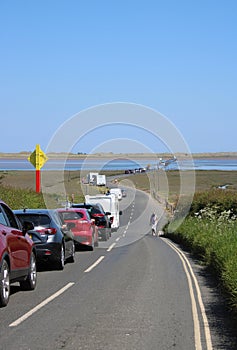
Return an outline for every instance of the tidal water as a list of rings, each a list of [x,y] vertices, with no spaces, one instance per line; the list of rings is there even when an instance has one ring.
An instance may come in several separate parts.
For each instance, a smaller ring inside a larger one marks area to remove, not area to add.
[[[82,159],[68,159],[65,164],[62,160],[48,160],[41,170],[123,170],[141,168],[145,168],[149,165],[151,168],[155,169],[159,167],[162,167],[167,170],[179,169],[184,170],[192,169],[199,170],[226,170],[230,171],[237,170],[237,159],[231,159],[227,158],[221,159],[214,158],[206,159],[194,159],[193,163],[185,160],[181,161],[176,161],[166,166],[163,165],[153,159],[139,159],[134,157],[134,159],[116,159],[110,160],[105,158],[84,160]],[[33,165],[26,159],[0,159],[0,171],[19,170],[34,170]]]

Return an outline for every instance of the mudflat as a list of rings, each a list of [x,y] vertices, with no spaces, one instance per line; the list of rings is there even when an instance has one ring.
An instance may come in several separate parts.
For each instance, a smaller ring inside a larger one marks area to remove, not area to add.
[[[107,153],[98,153],[90,154],[80,153],[76,154],[72,153],[50,153],[46,155],[51,159],[69,158],[70,159],[83,159],[87,158],[96,159],[106,158],[110,159],[123,158],[135,159],[144,158],[152,159],[153,158],[168,158],[173,157],[173,154],[167,153],[116,153],[111,152]],[[211,153],[205,152],[207,153],[194,153],[191,155],[195,159],[197,158],[210,159],[220,158],[223,159],[228,158],[237,159],[237,152],[221,152]],[[0,152],[0,159],[27,159],[33,151],[32,152],[24,151],[17,153],[8,153]],[[190,155],[179,153],[175,155],[184,158]]]
[[[237,191],[237,171],[201,170],[195,171],[196,182],[195,191],[205,191],[214,188],[222,187],[230,190]],[[0,185],[35,190],[35,171],[0,171]],[[121,186],[126,183],[125,178],[134,184],[136,188],[149,192],[151,186],[149,173],[144,173],[132,175],[126,175],[118,172],[116,175],[120,182]],[[80,175],[80,171],[64,171],[64,185],[68,194],[77,193],[79,194],[83,192]],[[62,180],[58,171],[47,171],[47,182],[46,184],[48,192],[58,194],[61,187],[61,182]],[[175,170],[173,171],[166,171],[165,173],[169,186],[169,191],[171,196],[179,193],[180,179],[179,171]],[[110,172],[105,172],[107,176],[114,175]],[[162,193],[162,182],[160,182],[160,190]]]

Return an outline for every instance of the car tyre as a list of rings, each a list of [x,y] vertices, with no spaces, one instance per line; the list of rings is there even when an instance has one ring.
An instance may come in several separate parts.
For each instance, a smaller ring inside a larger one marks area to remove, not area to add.
[[[5,307],[8,303],[10,296],[10,284],[9,267],[7,262],[4,258],[0,271],[0,307]]]
[[[60,248],[60,254],[58,260],[56,264],[56,268],[59,270],[63,270],[65,265],[65,260],[64,245],[62,244]]]
[[[73,241],[72,250],[72,255],[68,258],[68,262],[73,263],[75,262],[75,245]]]
[[[28,274],[26,280],[22,281],[20,281],[20,286],[22,290],[34,290],[36,286],[37,280],[37,275],[36,262],[36,258],[34,253],[32,253],[30,259],[30,265]]]

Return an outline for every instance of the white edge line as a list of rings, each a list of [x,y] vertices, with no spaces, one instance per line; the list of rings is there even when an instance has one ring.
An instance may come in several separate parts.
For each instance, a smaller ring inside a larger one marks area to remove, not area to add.
[[[89,272],[99,264],[105,257],[106,256],[100,256],[102,257],[98,258],[98,260],[88,268],[84,271],[85,273]]]
[[[117,243],[120,239],[120,238],[119,236],[116,240]]]
[[[107,250],[107,252],[109,252],[113,249],[116,244],[117,243],[113,243]]]
[[[18,319],[9,325],[9,327],[15,327],[17,326],[28,318],[40,309],[57,297],[75,284],[76,283],[73,282],[69,283],[65,286],[42,302]]]
[[[200,289],[198,284],[197,279],[187,258],[183,253],[183,252],[180,251],[188,266],[191,274],[194,281],[195,286],[197,293],[198,299],[204,326],[205,335],[206,339],[207,347],[208,350],[212,350],[212,342],[211,338],[209,325],[202,298]],[[170,242],[169,243],[173,245],[176,250],[178,249],[177,247]]]

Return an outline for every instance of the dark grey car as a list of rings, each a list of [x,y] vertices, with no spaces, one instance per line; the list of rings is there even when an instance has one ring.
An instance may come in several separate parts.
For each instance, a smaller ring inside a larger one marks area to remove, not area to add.
[[[26,221],[26,220],[32,222],[34,226],[34,230],[29,231],[29,235],[30,235],[35,244],[38,264],[47,263],[47,267],[54,267],[57,269],[62,270],[66,261],[70,262],[74,262],[75,253],[74,236],[68,225],[63,222],[56,210],[50,209],[25,209],[21,210],[14,210],[15,214],[21,222]]]

